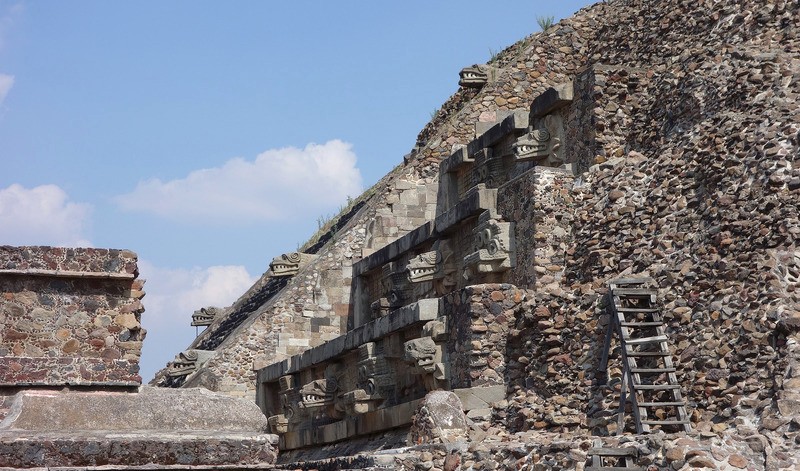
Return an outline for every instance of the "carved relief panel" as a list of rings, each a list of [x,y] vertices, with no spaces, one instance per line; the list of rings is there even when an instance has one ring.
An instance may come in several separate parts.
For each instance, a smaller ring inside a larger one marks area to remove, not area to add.
[[[433,243],[431,251],[421,253],[410,259],[407,268],[408,278],[411,283],[416,283],[433,282],[434,291],[436,296],[441,296],[453,290],[457,283],[456,276],[456,262],[452,245],[448,239],[440,239]]]
[[[191,326],[207,326],[211,325],[216,317],[222,313],[224,309],[216,307],[204,307],[192,313],[192,319]]]
[[[476,64],[471,66],[466,67],[459,72],[459,86],[469,88],[481,88],[494,77],[494,68],[484,64]]]
[[[270,264],[270,270],[273,277],[292,276],[298,273],[300,269],[309,263],[317,257],[317,255],[298,252],[289,252],[274,258]]]
[[[373,319],[384,316],[393,310],[403,306],[408,303],[411,298],[411,293],[412,287],[409,281],[405,264],[397,261],[388,263],[382,267],[382,277],[380,282],[381,296],[370,304]]]
[[[215,355],[214,351],[192,349],[181,352],[177,355],[173,361],[169,363],[166,374],[170,377],[177,377],[186,376],[194,372]]]
[[[420,376],[426,390],[431,391],[449,388],[441,343],[446,340],[446,329],[444,323],[438,320],[429,322],[423,327],[422,337],[404,342],[404,361],[410,365],[408,371],[413,375]]]
[[[514,146],[514,155],[518,161],[534,161],[541,165],[554,166],[561,166],[564,162],[564,147],[562,143],[564,136],[562,116],[555,114],[549,114],[543,118],[536,120],[527,133],[518,138]]]
[[[472,252],[464,257],[465,270],[464,275],[468,281],[473,281],[479,273],[499,273],[507,270],[515,265],[515,245],[513,237],[513,223],[503,222],[500,216],[493,210],[487,210],[480,214],[476,227],[472,230],[473,238]]]

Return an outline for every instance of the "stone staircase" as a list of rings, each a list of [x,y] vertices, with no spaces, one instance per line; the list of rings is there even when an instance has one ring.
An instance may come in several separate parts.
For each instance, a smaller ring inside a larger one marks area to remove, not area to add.
[[[691,427],[669,348],[669,343],[660,309],[657,303],[657,291],[643,287],[652,280],[643,278],[617,280],[610,284],[610,289],[607,295],[606,309],[610,317],[606,334],[600,368],[602,372],[606,372],[610,353],[612,336],[615,331],[619,340],[623,372],[618,414],[617,434],[624,432],[626,404],[630,403],[637,433],[649,433],[654,426],[663,430],[676,429],[690,432]]]

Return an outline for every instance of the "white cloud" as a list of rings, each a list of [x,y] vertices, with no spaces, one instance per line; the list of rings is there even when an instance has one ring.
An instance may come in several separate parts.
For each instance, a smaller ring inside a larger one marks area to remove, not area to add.
[[[258,279],[249,274],[243,266],[216,266],[190,269],[158,267],[145,260],[139,260],[140,277],[146,280],[145,289],[146,295],[142,302],[146,310],[142,316],[142,322],[148,333],[143,345],[143,354],[141,364],[141,375],[146,382],[180,351],[187,348],[196,336],[196,329],[190,326],[192,313],[199,308],[209,306],[226,307],[230,305],[250,287]]]
[[[9,75],[0,73],[0,106],[4,102],[5,98],[12,87],[14,83],[14,76]]]
[[[92,246],[85,234],[90,221],[91,206],[87,204],[70,202],[67,194],[57,185],[44,185],[29,189],[13,183],[9,188],[0,189],[0,244],[21,245]]]
[[[184,178],[163,182],[157,179],[140,182],[133,192],[117,197],[117,201],[123,209],[148,212],[171,220],[226,223],[242,223],[280,220],[293,213],[326,210],[337,207],[349,196],[355,196],[361,192],[361,175],[356,165],[356,157],[349,144],[336,139],[321,145],[309,144],[303,149],[289,147],[262,152],[253,162],[238,158],[230,160],[220,167],[193,171]]]

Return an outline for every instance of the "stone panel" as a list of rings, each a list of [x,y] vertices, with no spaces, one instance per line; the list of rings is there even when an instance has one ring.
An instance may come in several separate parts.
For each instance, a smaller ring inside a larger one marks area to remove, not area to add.
[[[144,309],[140,301],[144,294],[142,280],[137,280],[136,255],[130,251],[97,249],[75,249],[44,247],[16,247],[2,246],[0,252],[0,324],[5,325],[0,335],[0,386],[12,387],[22,385],[33,386],[86,385],[136,386],[142,382],[138,373],[142,341],[147,333],[140,325],[140,317]]]

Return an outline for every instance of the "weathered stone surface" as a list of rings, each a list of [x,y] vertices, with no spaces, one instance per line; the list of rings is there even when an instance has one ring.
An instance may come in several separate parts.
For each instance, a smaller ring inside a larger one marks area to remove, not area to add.
[[[482,409],[489,408],[494,404],[504,400],[506,396],[506,389],[504,385],[489,386],[466,388],[453,390],[460,400],[465,411],[469,411],[475,409]]]
[[[55,431],[127,431],[160,430],[166,432],[191,431],[231,431],[261,433],[267,431],[267,420],[254,403],[197,388],[179,390],[142,386],[137,393],[118,392],[73,392],[25,391],[17,394],[11,406],[11,411],[0,426],[0,430]]]
[[[137,392],[104,392],[22,391],[15,396],[7,416],[0,424],[0,468],[64,468],[88,466],[149,466],[156,470],[172,466],[236,466],[247,469],[275,462],[277,437],[266,433],[267,420],[253,403],[200,389],[175,390],[144,386]]]
[[[409,439],[412,444],[435,443],[450,443],[465,440],[467,433],[467,427],[466,418],[460,401],[454,393],[447,391],[434,391],[426,395],[417,408],[415,412],[411,428]]]
[[[277,453],[276,436],[236,433],[218,433],[204,432],[188,434],[170,434],[160,433],[107,435],[90,432],[57,434],[42,432],[32,435],[25,432],[5,432],[0,438],[0,469],[51,469],[68,470],[109,469],[203,469],[211,470],[228,469],[234,470],[272,469]]]
[[[135,253],[123,250],[40,247],[20,247],[0,246],[0,325],[5,326],[0,333],[0,387],[29,386],[101,385],[136,387],[141,383],[138,364],[142,342],[146,334],[140,323],[144,281],[136,279],[138,272]]]

